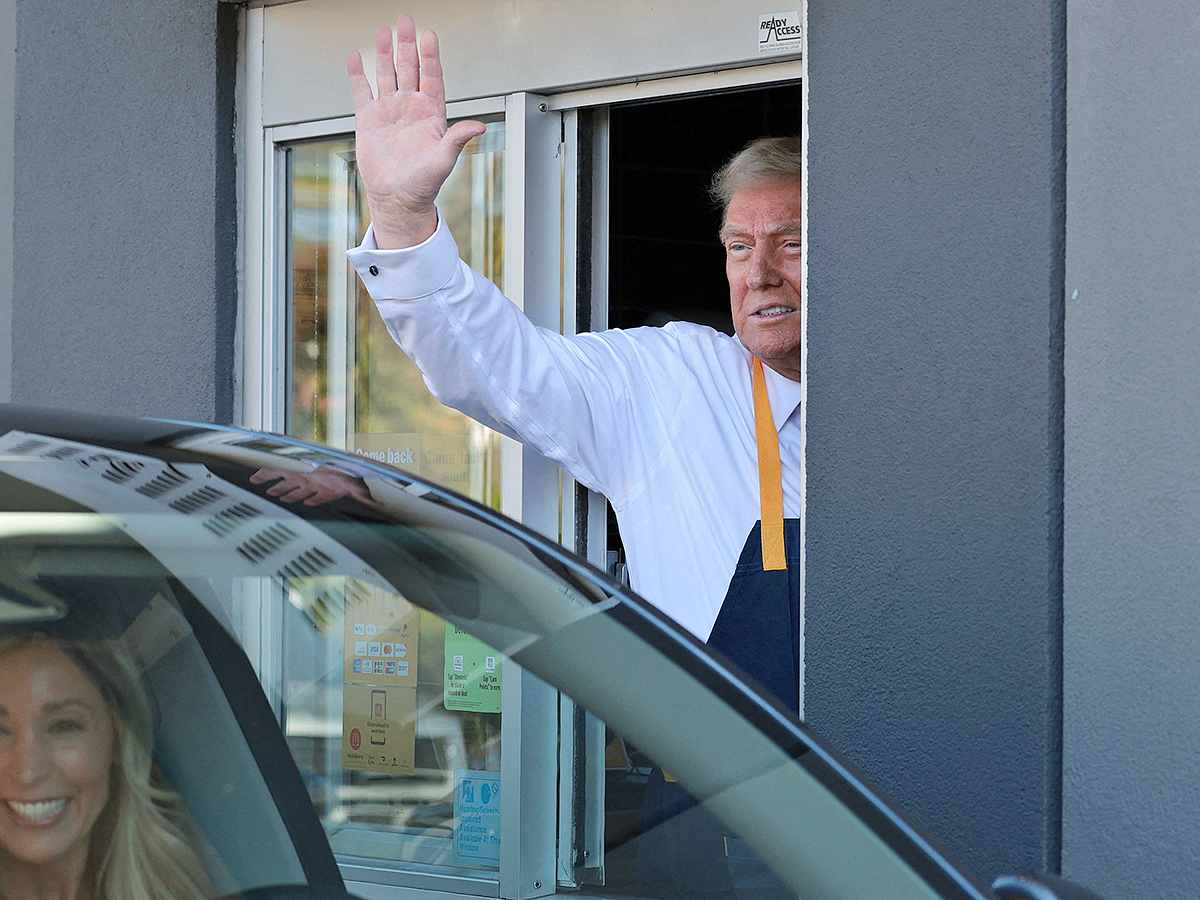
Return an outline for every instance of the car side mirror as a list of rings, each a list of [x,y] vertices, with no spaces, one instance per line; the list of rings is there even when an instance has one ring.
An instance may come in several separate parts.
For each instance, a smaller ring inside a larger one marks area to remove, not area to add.
[[[999,900],[1104,900],[1098,894],[1060,876],[1038,873],[1032,874],[1004,875],[996,879],[992,886],[992,891]]]

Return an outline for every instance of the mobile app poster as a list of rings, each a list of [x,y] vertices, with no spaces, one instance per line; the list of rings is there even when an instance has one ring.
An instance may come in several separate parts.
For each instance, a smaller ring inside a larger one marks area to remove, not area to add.
[[[416,689],[347,684],[343,690],[343,732],[342,769],[395,774],[414,775]]]
[[[445,675],[443,688],[444,704],[446,710],[497,713],[501,711],[502,666],[500,653],[451,623],[446,623],[445,640]]]

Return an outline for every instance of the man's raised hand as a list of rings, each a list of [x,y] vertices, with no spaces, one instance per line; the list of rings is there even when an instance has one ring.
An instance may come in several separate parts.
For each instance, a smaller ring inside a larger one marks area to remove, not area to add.
[[[366,77],[360,53],[351,53],[347,66],[356,112],[356,158],[366,191],[378,246],[382,249],[397,249],[418,244],[434,232],[437,220],[434,200],[466,143],[487,129],[478,121],[461,121],[447,128],[444,84],[437,38],[431,30],[423,33],[418,44],[414,21],[410,16],[399,16],[396,28],[396,52],[393,56],[392,29],[382,26],[376,34],[376,79],[379,93],[376,97]]]

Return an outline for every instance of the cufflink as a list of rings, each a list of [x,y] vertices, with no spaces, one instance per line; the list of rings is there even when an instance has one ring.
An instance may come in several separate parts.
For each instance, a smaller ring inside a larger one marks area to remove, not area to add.
[[[370,275],[374,276],[378,276],[379,270],[377,265],[371,265],[368,270]]]

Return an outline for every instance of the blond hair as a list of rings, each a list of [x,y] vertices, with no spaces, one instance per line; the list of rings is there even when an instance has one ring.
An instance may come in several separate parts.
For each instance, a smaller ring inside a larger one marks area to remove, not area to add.
[[[725,212],[734,193],[745,187],[781,181],[800,181],[803,171],[803,147],[800,137],[769,137],[753,140],[723,165],[714,176],[709,189],[710,198]]]
[[[119,642],[105,639],[69,640],[38,634],[0,636],[0,656],[29,647],[50,646],[63,652],[100,692],[108,705],[114,731],[114,766],[109,801],[93,828],[86,875],[91,881],[88,891],[93,900],[209,900],[215,893],[190,837],[195,831],[181,797],[171,789],[153,762],[151,753],[152,719],[150,703],[133,659]],[[96,846],[101,835],[108,835],[107,846]]]

